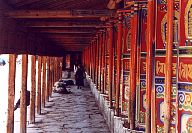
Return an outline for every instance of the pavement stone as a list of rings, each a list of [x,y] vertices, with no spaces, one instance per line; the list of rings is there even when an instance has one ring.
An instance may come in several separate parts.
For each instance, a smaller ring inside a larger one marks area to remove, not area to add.
[[[110,132],[102,114],[100,112],[93,95],[92,94],[90,88],[83,87],[83,88],[78,90],[76,86],[71,86],[71,88],[72,94],[63,94],[53,93],[51,98],[50,98],[49,102],[46,102],[46,107],[42,109],[42,114],[36,116],[36,123],[34,124],[29,124],[27,127],[27,132],[30,133],[110,133]]]

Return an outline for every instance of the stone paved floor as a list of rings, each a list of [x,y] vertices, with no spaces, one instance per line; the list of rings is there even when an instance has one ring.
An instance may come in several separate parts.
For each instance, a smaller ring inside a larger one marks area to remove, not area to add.
[[[27,128],[27,132],[30,133],[109,133],[109,130],[101,113],[100,112],[93,96],[90,89],[86,88],[78,89],[74,86],[71,87],[72,94],[59,94],[53,93],[52,98],[50,98],[50,102],[46,102],[46,108],[42,109],[42,115],[37,115],[36,118],[36,124],[29,124]]]

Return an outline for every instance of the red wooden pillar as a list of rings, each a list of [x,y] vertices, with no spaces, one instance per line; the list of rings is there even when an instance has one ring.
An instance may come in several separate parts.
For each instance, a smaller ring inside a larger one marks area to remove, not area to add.
[[[165,79],[165,87],[164,104],[165,109],[164,126],[164,132],[166,133],[170,132],[171,118],[171,103],[172,85],[172,61],[173,39],[173,26],[174,8],[174,1],[170,0],[172,1],[167,1],[167,37],[166,54],[166,61],[165,66],[166,64]]]
[[[32,55],[31,58],[31,86],[30,101],[30,123],[35,123],[35,106],[36,92],[36,59],[35,55]]]
[[[121,13],[117,14],[119,15],[118,18],[119,16],[118,20],[117,31],[118,36],[117,34],[117,75],[116,90],[116,106],[117,116],[121,115],[120,114],[119,104],[120,96],[120,85],[121,69],[121,62],[122,46],[122,37],[123,33],[122,35],[123,31],[122,19],[122,15]]]
[[[129,113],[130,123],[130,129],[134,129],[135,127],[135,120],[136,106],[135,108],[136,100],[136,79],[137,63],[137,41],[138,37],[137,39],[138,30],[137,32],[138,28],[138,19],[137,12],[134,12],[134,13],[131,19],[131,43],[130,58],[131,56],[130,61],[130,96],[129,94],[130,98],[130,109]]]
[[[42,57],[40,56],[38,56],[38,80],[37,85],[38,83],[37,94],[37,114],[41,114],[41,78],[42,64]]]
[[[46,59],[47,67],[47,80],[46,85],[47,83],[46,90],[46,101],[49,101],[49,97],[50,93],[49,94],[50,90],[50,84],[51,86],[50,81],[51,83],[50,76],[50,57],[47,56],[47,61]]]
[[[7,133],[13,133],[14,131],[14,107],[15,91],[15,81],[16,65],[16,55],[10,54],[9,57],[9,72],[8,87],[8,105],[7,124],[6,128],[8,129],[6,129]]]
[[[42,82],[43,80],[42,87],[42,102],[41,100],[42,104],[42,107],[45,107],[45,101],[46,87],[46,56],[43,56],[43,77],[41,78],[43,78]]]
[[[58,77],[60,80],[61,76],[61,57],[58,57]]]
[[[54,57],[54,82],[58,81],[57,80],[57,57]]]
[[[112,79],[113,75],[112,77],[113,71],[113,25],[114,24],[110,23],[108,29],[109,27],[109,80],[108,78],[109,82],[108,80],[109,84],[109,94],[110,108],[114,107],[113,106],[112,99],[112,81],[111,83]]]
[[[96,85],[96,59],[97,59],[96,55],[97,51],[96,42],[96,37],[94,40],[93,53],[94,51],[94,67],[93,65],[94,69],[94,82]]]
[[[102,56],[103,52],[101,51],[103,51],[102,47],[103,43],[103,31],[101,31],[99,35],[99,90],[102,94],[101,89],[102,91],[102,78],[101,80],[102,74]]]
[[[93,81],[95,84],[95,77],[96,73],[95,69],[96,61],[96,50],[95,41],[95,37],[93,41],[93,46],[92,50],[93,52]]]
[[[106,77],[106,55],[105,57],[106,53],[105,54],[106,50],[105,47],[106,49],[106,30],[104,30],[103,37],[103,48],[102,61],[102,74],[103,72],[102,79],[102,83],[103,81],[102,88],[102,92],[104,95],[105,91]]]
[[[53,57],[50,57],[50,84],[49,95],[51,96],[52,92],[53,84],[54,86],[54,82],[53,79],[54,81],[53,76]]]
[[[89,74],[91,78],[92,76],[92,58],[93,60],[92,53],[92,41],[89,47],[89,55],[90,61],[89,68],[90,74]]]
[[[93,44],[93,41],[91,41],[90,50],[90,74],[92,81],[93,79],[93,57],[94,59],[93,54],[92,48]]]
[[[154,90],[152,85],[153,81],[153,46],[154,38],[155,34],[155,17],[154,19],[155,11],[155,0],[148,0],[147,21],[147,36],[146,41],[147,49],[146,66],[146,115],[145,119],[146,123],[146,133],[156,132],[156,125],[154,124],[155,122],[155,113],[154,115],[153,113],[151,118],[151,113],[152,113],[155,112],[156,108],[153,108],[151,109],[151,103],[155,103],[156,102],[151,102],[152,98],[151,97],[152,93],[153,95],[154,93],[153,98],[155,98],[155,90]],[[151,112],[151,110],[154,110],[154,111]],[[152,120],[152,124],[151,126],[151,122]]]
[[[60,57],[59,60],[59,78],[62,78],[62,57]]]
[[[27,113],[26,100],[27,82],[27,78],[28,64],[28,55],[24,54],[26,55],[22,55],[22,82],[21,89],[20,104],[20,133],[25,133],[27,132],[26,129]]]
[[[96,66],[95,64],[96,70],[96,87],[98,90],[98,81],[99,77],[98,79],[99,71],[99,38],[97,34],[96,43]]]
[[[55,77],[56,73],[55,68],[55,57],[52,57],[53,67],[53,87],[56,80]]]

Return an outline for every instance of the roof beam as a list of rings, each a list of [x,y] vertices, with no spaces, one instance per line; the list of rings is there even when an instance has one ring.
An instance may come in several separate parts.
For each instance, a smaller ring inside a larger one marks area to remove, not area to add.
[[[23,23],[23,26],[27,27],[38,28],[101,28],[106,26],[103,23],[99,22],[100,23],[96,22],[88,22],[90,21],[86,22],[49,22],[43,21],[45,22],[38,21],[40,22],[29,22]]]
[[[90,35],[86,34],[45,34],[47,33],[43,34],[45,36],[43,37],[52,38],[69,38],[67,37],[71,38],[74,37],[75,39],[78,35],[78,37],[91,37],[91,33]]]
[[[61,29],[63,30],[59,29],[53,29],[47,28],[49,29],[45,28],[43,29],[33,30],[33,32],[47,33],[52,34],[92,34],[96,32],[96,30],[84,30],[86,29],[81,30],[80,28],[80,30],[76,29],[77,30],[69,30]]]
[[[15,11],[9,11],[4,14],[12,18],[18,18],[22,19],[31,18],[29,19],[34,18],[32,19],[45,18],[51,19],[57,18],[61,19],[68,18],[93,18],[108,17],[112,17],[114,13],[114,11],[110,10],[54,10],[56,11],[52,10],[19,10]]]
[[[66,47],[85,47],[89,45],[90,44],[69,44],[57,43],[57,45],[60,45]]]

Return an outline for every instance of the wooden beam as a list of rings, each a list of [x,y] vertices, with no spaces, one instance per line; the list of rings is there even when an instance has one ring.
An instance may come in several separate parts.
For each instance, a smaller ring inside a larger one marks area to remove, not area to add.
[[[37,114],[41,114],[41,76],[42,62],[42,57],[40,56],[38,56],[38,81],[37,85],[38,83],[37,96]]]
[[[85,42],[90,42],[90,38],[86,39],[88,38],[51,38],[51,40],[60,41],[73,42],[80,42],[78,43]]]
[[[58,28],[60,29],[56,28],[57,29],[53,28],[39,28],[41,29],[34,28],[36,29],[31,28],[32,30],[32,32],[48,33],[52,33],[65,34],[91,34],[96,32],[96,29],[89,29],[81,28],[77,29],[71,28]]]
[[[47,36],[48,38],[53,39],[61,39],[72,40],[70,39],[77,40],[83,40],[81,39],[85,40],[89,40],[93,37],[89,36],[84,36],[86,37],[80,36],[67,36],[69,37],[61,36],[53,36],[49,35],[51,36]]]
[[[24,54],[23,56],[22,54],[22,81],[21,79],[22,83],[21,88],[20,105],[20,133],[25,133],[27,132],[26,129],[27,112],[26,102],[26,98],[27,84],[27,79],[28,63],[28,55]]]
[[[35,105],[36,93],[36,59],[35,55],[31,55],[31,86],[30,101],[30,123],[35,123],[35,107],[36,109]]]
[[[80,46],[84,47],[90,44],[88,43],[68,43],[62,42],[64,43],[60,42],[55,43],[58,45],[69,46],[75,46],[79,47]]]
[[[60,45],[70,45],[81,46],[85,46],[90,45],[89,41],[84,42],[72,41],[66,41],[58,40],[54,40],[54,43]]]
[[[78,31],[39,31],[39,33],[43,33],[54,34],[93,34],[94,32]]]
[[[81,38],[79,37],[88,38],[92,36],[89,34],[90,35],[86,34],[44,34],[45,37],[50,38],[74,38],[72,37],[76,38],[74,37]]]
[[[30,21],[28,20],[27,22],[23,21],[21,21],[22,25],[26,27],[55,27],[53,26],[58,27],[67,26],[71,27],[69,26],[79,26],[77,25],[81,26],[90,27],[99,26],[103,26],[106,24],[100,21],[88,21],[90,20],[84,21],[72,21],[74,20],[68,21],[55,21],[57,20],[53,21]]]
[[[114,13],[114,11],[112,10],[13,10],[15,11],[10,11],[5,13],[5,15],[10,17],[13,18],[17,18],[22,19],[31,18],[35,19],[44,18],[53,19],[57,18],[61,19],[68,18],[93,18],[108,17],[112,17]]]
[[[7,127],[6,125],[7,130],[6,128],[7,133],[13,133],[14,131],[14,107],[15,91],[15,81],[16,65],[16,55],[12,54],[10,54],[9,57],[9,72],[8,87],[8,109],[7,114],[8,112],[7,117]]]

